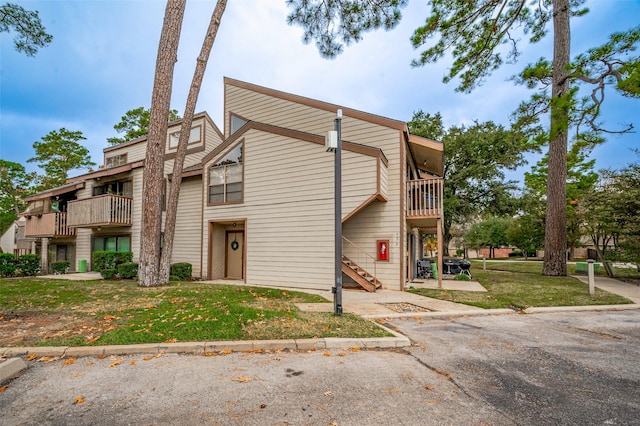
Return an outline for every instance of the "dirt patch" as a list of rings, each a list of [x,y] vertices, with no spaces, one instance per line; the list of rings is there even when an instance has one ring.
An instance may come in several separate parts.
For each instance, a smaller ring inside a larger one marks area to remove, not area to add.
[[[383,306],[395,312],[401,313],[414,312],[429,312],[432,310],[422,307],[410,303],[406,303],[384,303]]]
[[[0,312],[0,346],[20,346],[47,345],[47,340],[54,346],[56,341],[61,338],[78,337],[78,344],[91,342],[95,340],[106,331],[116,327],[112,324],[115,317],[102,317],[104,318],[71,316],[60,314],[54,314],[35,312],[16,313],[12,312]]]

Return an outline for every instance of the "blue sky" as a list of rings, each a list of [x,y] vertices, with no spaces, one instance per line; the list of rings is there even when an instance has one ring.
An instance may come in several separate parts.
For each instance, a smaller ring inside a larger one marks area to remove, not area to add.
[[[551,57],[551,39],[529,46],[523,36],[521,47],[524,54],[516,65],[504,65],[481,86],[470,94],[455,93],[454,85],[440,82],[450,63],[446,59],[435,65],[412,68],[409,63],[419,53],[411,48],[409,39],[414,29],[423,23],[427,13],[426,1],[411,0],[404,11],[402,23],[395,30],[366,33],[362,42],[350,46],[335,60],[322,60],[313,44],[305,45],[301,42],[302,29],[286,25],[287,8],[284,0],[230,0],[209,61],[196,111],[207,111],[215,122],[222,128],[223,80],[225,76],[405,121],[410,120],[414,111],[441,112],[447,126],[490,120],[506,124],[510,114],[520,102],[530,96],[530,91],[507,80],[539,56]],[[125,112],[136,107],[150,105],[154,68],[165,3],[159,0],[107,0],[51,1],[18,1],[24,8],[38,11],[48,32],[54,36],[53,43],[30,58],[12,48],[12,34],[0,34],[0,158],[24,164],[31,171],[37,167],[25,161],[34,155],[32,145],[52,130],[64,128],[82,131],[94,162],[102,164],[102,149],[107,146],[106,138],[117,135],[113,127]],[[604,42],[610,33],[640,25],[640,0],[588,0],[591,13],[572,22],[572,54],[576,54]],[[195,62],[215,1],[188,0],[174,77],[172,107],[183,112]],[[624,136],[609,136],[608,141],[593,152],[597,168],[619,168],[638,158],[630,150],[640,146],[638,133]],[[640,101],[624,98],[611,91],[607,94],[603,123],[613,127],[623,122],[632,122],[640,129]],[[508,176],[519,180],[537,158],[532,156],[530,164]]]

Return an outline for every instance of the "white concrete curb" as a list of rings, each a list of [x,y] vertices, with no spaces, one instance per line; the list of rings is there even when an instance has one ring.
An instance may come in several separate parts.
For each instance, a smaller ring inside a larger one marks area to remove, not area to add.
[[[11,358],[0,363],[0,384],[1,384],[9,380],[28,367],[26,364],[21,358]]]

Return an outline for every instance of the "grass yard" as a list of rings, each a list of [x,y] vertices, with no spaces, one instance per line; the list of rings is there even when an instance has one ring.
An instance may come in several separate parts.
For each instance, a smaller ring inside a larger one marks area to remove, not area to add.
[[[498,308],[506,308],[525,309],[529,307],[564,306],[623,304],[632,303],[628,299],[597,289],[593,298],[589,294],[587,285],[572,277],[548,277],[542,276],[542,262],[525,261],[519,262],[494,262],[486,261],[487,271],[482,271],[482,261],[472,261],[472,277],[486,288],[488,292],[474,292],[425,289],[414,289],[409,291],[425,296],[489,309]],[[568,272],[572,274],[575,270],[575,265],[568,265],[574,269]]]
[[[33,278],[0,279],[0,346],[20,346],[93,345],[196,341],[302,338],[323,337],[374,337],[390,335],[370,321],[348,314],[338,317],[330,313],[311,313],[298,311],[295,302],[329,302],[320,296],[297,292],[263,288],[204,284],[196,282],[179,282],[156,288],[142,288],[132,281],[74,281]]]

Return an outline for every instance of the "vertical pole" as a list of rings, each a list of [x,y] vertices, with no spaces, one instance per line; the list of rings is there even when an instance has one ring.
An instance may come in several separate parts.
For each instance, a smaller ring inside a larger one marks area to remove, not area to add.
[[[483,271],[486,271],[486,257],[487,256],[483,255]]]
[[[594,260],[592,259],[588,259],[588,278],[589,292],[590,296],[594,296],[595,294],[595,289],[594,268]]]
[[[444,244],[443,240],[442,223],[442,219],[438,217],[437,222],[437,239],[438,243],[437,264],[437,270],[438,288],[441,289],[443,288],[442,276],[443,272],[442,270],[443,260]]]
[[[334,172],[335,176],[334,181],[335,185],[334,189],[335,207],[335,276],[334,299],[334,315],[341,316],[343,312],[342,301],[342,231],[341,182],[341,148],[342,144],[341,137],[341,130],[342,110],[338,108],[335,123],[335,129],[337,132],[337,144],[335,154]]]

